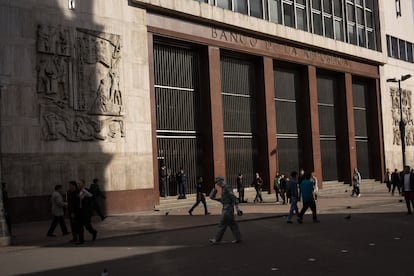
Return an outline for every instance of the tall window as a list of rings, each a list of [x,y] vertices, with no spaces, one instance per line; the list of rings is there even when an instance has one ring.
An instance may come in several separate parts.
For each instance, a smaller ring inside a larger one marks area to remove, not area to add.
[[[315,34],[342,41],[362,47],[375,50],[379,48],[377,45],[377,34],[379,31],[376,22],[377,15],[374,11],[377,2],[373,0],[203,0],[196,0],[207,3],[226,9],[252,16],[297,29],[311,32]]]

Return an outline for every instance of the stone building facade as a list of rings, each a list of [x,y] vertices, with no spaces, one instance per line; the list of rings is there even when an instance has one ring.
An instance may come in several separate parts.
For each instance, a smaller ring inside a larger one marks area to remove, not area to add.
[[[392,27],[384,27],[383,22],[393,22],[393,15],[388,15],[389,1],[379,0],[303,1],[246,1],[246,6],[236,4],[244,1],[144,0],[94,0],[88,1],[48,0],[40,1],[20,0],[10,1],[0,0],[0,30],[3,38],[0,43],[1,120],[1,179],[8,183],[11,208],[16,222],[49,217],[49,196],[55,184],[65,184],[70,180],[99,178],[107,196],[105,203],[108,213],[129,212],[152,209],[159,201],[159,183],[164,184],[167,195],[177,195],[175,174],[182,166],[188,178],[187,188],[190,194],[197,175],[203,175],[210,188],[215,175],[224,175],[233,186],[238,172],[245,174],[247,183],[253,179],[254,172],[260,172],[267,190],[271,191],[273,178],[278,170],[285,173],[301,168],[317,173],[321,187],[332,181],[350,183],[354,167],[361,168],[365,178],[381,180],[386,164],[399,166],[391,160],[398,159],[399,148],[393,133],[392,101],[396,88],[385,82],[384,76],[399,74],[401,67],[410,69],[413,63],[397,61],[388,57],[386,45],[387,34],[395,33]],[[165,179],[159,181],[161,163],[167,166]],[[414,42],[404,33],[399,38]],[[408,146],[408,160],[414,158]]]

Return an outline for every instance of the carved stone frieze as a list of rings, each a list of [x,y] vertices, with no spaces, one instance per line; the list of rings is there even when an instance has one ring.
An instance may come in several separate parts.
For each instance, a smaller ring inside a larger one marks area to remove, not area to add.
[[[398,88],[391,87],[390,90],[391,102],[392,104],[391,111],[393,123],[393,145],[401,145],[401,135],[399,127],[400,121],[403,120],[405,127],[405,144],[408,146],[414,146],[414,126],[412,112],[412,91],[404,89],[401,89],[401,96]]]
[[[54,141],[63,139],[70,142],[123,139],[125,132],[123,119],[124,115],[124,108],[120,83],[121,39],[119,35],[93,31],[79,28],[73,29],[65,27],[40,24],[37,29],[37,90],[41,111],[42,132],[46,141]]]

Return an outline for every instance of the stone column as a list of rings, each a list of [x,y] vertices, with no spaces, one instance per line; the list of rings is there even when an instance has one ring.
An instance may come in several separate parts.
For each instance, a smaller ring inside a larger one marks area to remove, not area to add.
[[[321,160],[320,141],[319,120],[318,101],[317,84],[316,67],[308,65],[307,76],[309,92],[309,96],[308,101],[305,101],[305,114],[309,114],[309,118],[305,124],[305,133],[304,137],[306,137],[303,142],[304,144],[305,168],[308,171],[311,167],[315,173],[318,180],[319,188],[322,188],[322,167]],[[307,118],[301,117],[305,120]]]
[[[258,83],[263,83],[263,87],[260,87],[262,92],[258,97],[258,120],[259,130],[262,134],[257,136],[261,153],[262,175],[265,185],[264,189],[268,189],[269,193],[274,192],[273,182],[277,169],[276,138],[276,123],[274,95],[274,80],[273,59],[268,57],[263,57],[262,72],[260,77],[264,78]],[[266,187],[269,184],[269,187]]]

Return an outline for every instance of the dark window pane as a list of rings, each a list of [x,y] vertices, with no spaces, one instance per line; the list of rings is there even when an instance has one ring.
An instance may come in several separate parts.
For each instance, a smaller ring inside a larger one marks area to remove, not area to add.
[[[301,167],[300,160],[303,160],[303,158],[299,140],[294,138],[291,139],[279,138],[277,140],[277,154],[279,170],[282,173],[289,175],[291,171],[296,170]]]
[[[298,8],[296,9],[297,23],[297,28],[303,30],[307,31],[307,26],[306,13],[305,9]]]
[[[373,10],[373,0],[367,0],[365,1],[366,5],[366,8]]]
[[[323,34],[322,23],[322,16],[321,14],[313,13],[313,33],[321,35]]]
[[[371,12],[366,12],[367,27],[373,28],[373,13]]]
[[[359,46],[365,47],[366,45],[366,37],[365,28],[359,28],[358,26],[358,40]]]
[[[334,6],[334,14],[335,16],[342,17],[342,5],[341,1],[337,0],[335,0],[334,2],[333,0]]]
[[[373,31],[367,31],[368,39],[368,48],[371,49],[375,50],[376,49],[375,36]],[[388,46],[387,48],[389,48]]]
[[[339,21],[335,20],[335,39],[339,40],[344,41],[343,30],[343,26],[342,21]]]
[[[321,4],[320,0],[312,0],[312,8],[314,9],[321,10]]]
[[[362,8],[357,8],[357,23],[361,25],[365,25],[364,18],[364,13]]]
[[[352,25],[348,24],[348,37],[349,41],[348,42],[352,44],[355,44],[355,46],[357,42],[356,35],[356,29],[355,25]]]
[[[332,18],[326,17],[324,17],[325,31],[325,36],[331,38],[335,37],[334,36],[333,31],[333,22]]]
[[[208,3],[208,0],[195,0],[199,2]]]
[[[363,6],[363,0],[355,0],[355,4]]]
[[[323,11],[326,13],[332,14],[332,0],[323,0]]]
[[[405,41],[401,40],[399,40],[399,47],[400,59],[402,60],[406,60],[406,46]]]
[[[269,3],[269,10],[270,8],[269,17],[270,21],[272,22],[281,24],[282,23],[281,10],[281,0],[270,0]]]
[[[250,15],[259,18],[263,18],[263,13],[262,0],[250,0]]]
[[[234,11],[237,12],[245,14],[247,14],[247,0],[236,0],[238,1],[234,1]]]
[[[276,101],[276,119],[277,133],[280,134],[296,134],[298,133],[297,126],[297,117],[296,102],[290,102]]]
[[[293,7],[294,6],[286,3],[283,4],[284,10],[284,25],[292,27],[294,27],[294,17],[293,13],[294,13]]]
[[[296,3],[299,4],[306,5],[306,0],[296,0]]]
[[[391,54],[391,39],[389,35],[386,35],[387,51],[389,57],[393,56]]]
[[[348,21],[355,22],[355,13],[354,6],[350,4],[347,4],[347,15]]]
[[[362,108],[366,108],[367,106],[367,90],[368,92],[367,85],[363,82],[353,82],[352,86],[353,106],[355,107]]]
[[[336,140],[321,140],[320,142],[321,160],[323,175],[322,177],[324,181],[327,181],[338,180],[338,162],[337,145]]]
[[[393,58],[397,58],[399,57],[398,52],[398,42],[397,38],[393,37],[391,37],[391,55]]]
[[[370,168],[370,157],[371,155],[369,149],[369,141],[367,140],[358,140],[360,141],[356,141],[356,145],[357,159],[358,169],[361,174],[362,179],[363,178],[368,178],[366,179],[372,178],[372,174]]]
[[[231,10],[231,0],[217,0],[217,6],[222,8]]]
[[[413,44],[407,42],[407,61],[412,62],[414,62],[413,57]]]

